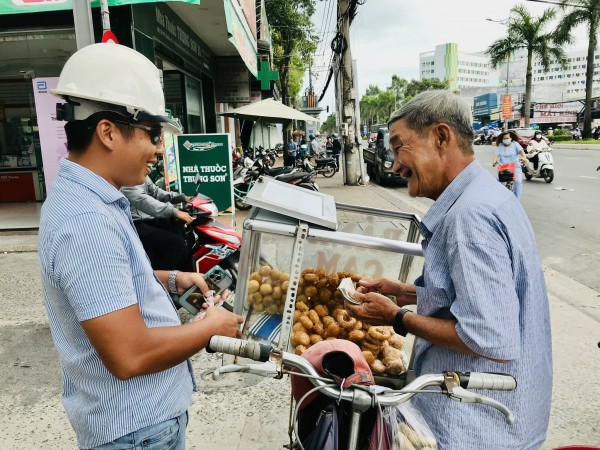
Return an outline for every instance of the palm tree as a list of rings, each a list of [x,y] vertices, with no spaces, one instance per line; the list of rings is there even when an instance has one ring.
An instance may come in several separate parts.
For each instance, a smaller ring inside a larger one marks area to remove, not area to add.
[[[592,116],[592,96],[594,69],[594,60],[597,38],[598,27],[600,23],[600,0],[561,0],[561,9],[566,12],[558,28],[557,33],[565,42],[572,43],[571,30],[581,24],[585,24],[588,32],[588,45],[586,75],[586,94],[585,99],[584,122],[582,137],[586,139],[592,138],[591,128]]]
[[[507,60],[516,52],[520,50],[527,50],[526,90],[524,103],[525,119],[525,126],[529,128],[530,120],[529,113],[531,104],[532,82],[532,63],[534,57],[538,58],[545,71],[549,70],[551,62],[557,61],[564,69],[568,66],[564,52],[560,47],[561,40],[554,30],[546,33],[545,29],[556,15],[556,11],[552,8],[545,10],[539,18],[533,17],[523,5],[518,5],[512,8],[508,23],[507,36],[499,39],[490,45],[486,52],[490,56],[492,68],[496,68]]]

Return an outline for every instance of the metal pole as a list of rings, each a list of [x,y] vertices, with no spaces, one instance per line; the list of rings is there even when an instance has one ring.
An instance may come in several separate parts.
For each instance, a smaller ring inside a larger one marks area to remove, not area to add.
[[[108,0],[100,0],[101,14],[102,21],[103,33],[107,31],[111,30],[108,5]]]
[[[349,29],[350,25],[349,8],[349,0],[338,0],[339,12],[341,19],[341,29],[344,40],[341,65],[340,66],[342,90],[342,98],[341,123],[347,124],[347,136],[344,136],[344,152],[345,182],[344,184],[353,186],[358,185],[358,180],[357,169],[359,164],[358,157],[358,150],[355,144],[355,101],[355,91],[353,87],[353,81],[352,58],[350,47],[350,36]]]
[[[86,0],[73,0],[73,7],[74,25],[76,37],[77,48],[80,49],[91,44],[95,43],[91,13],[91,4]]]

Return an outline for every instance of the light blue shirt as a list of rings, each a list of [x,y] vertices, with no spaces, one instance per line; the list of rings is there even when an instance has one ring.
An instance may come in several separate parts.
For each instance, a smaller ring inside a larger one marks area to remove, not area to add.
[[[137,304],[148,327],[174,326],[182,324],[165,288],[155,275],[133,225],[127,199],[104,179],[76,163],[62,159],[57,177],[42,208],[39,236],[39,252],[42,283],[51,332],[60,357],[63,377],[63,403],[70,421],[76,433],[79,448],[92,448],[137,430],[178,416],[185,412],[191,403],[195,383],[189,361],[158,373],[134,377],[125,381],[117,379],[105,367],[79,323]]]
[[[480,392],[506,404],[516,415],[515,425],[507,425],[501,412],[486,406],[456,403],[441,395],[418,395],[414,401],[438,439],[440,450],[470,449],[485,450],[523,450],[539,448],[545,439],[548,425],[552,392],[552,362],[549,308],[543,272],[531,225],[519,202],[512,193],[494,179],[478,162],[474,161],[455,178],[425,215],[420,225],[425,260],[423,275],[416,280],[418,313],[426,316],[457,319],[456,332],[465,344],[476,353],[490,358],[510,361],[504,364],[438,347],[423,339],[417,341],[415,363],[416,375],[446,371],[502,372],[513,375],[518,383],[517,389],[509,392],[485,391]]]
[[[518,162],[521,149],[523,150],[521,146],[518,142],[513,141],[509,146],[505,146],[502,142],[496,148],[495,154],[499,157],[499,162],[501,165],[505,164],[516,163],[516,168],[517,172],[521,172],[521,166]]]

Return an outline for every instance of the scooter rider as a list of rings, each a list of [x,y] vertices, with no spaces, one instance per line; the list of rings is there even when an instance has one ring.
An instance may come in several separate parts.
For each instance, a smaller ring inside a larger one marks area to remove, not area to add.
[[[180,220],[188,225],[195,219],[187,213],[176,208],[174,204],[191,201],[191,197],[175,192],[168,192],[155,185],[147,176],[143,184],[130,187],[122,187],[121,191],[129,201],[131,214],[136,229],[153,268],[157,270],[164,270],[175,269],[187,271],[193,271],[190,253],[183,236],[174,226],[173,219]]]
[[[315,138],[313,134],[309,135],[310,145],[310,150],[309,155],[314,156],[319,158],[323,157],[322,152],[319,141]]]
[[[541,131],[535,131],[534,136],[529,143],[526,151],[527,157],[533,164],[534,170],[538,170],[539,158],[539,152],[549,148],[546,139],[542,135]]]
[[[203,319],[182,325],[168,292],[182,293],[195,284],[208,297],[209,289],[200,273],[153,271],[132,222],[128,202],[119,188],[142,184],[163,148],[161,137],[164,128],[174,134],[182,134],[181,124],[167,117],[159,70],[145,56],[125,46],[107,43],[89,45],[72,54],[63,68],[56,88],[50,91],[67,102],[57,105],[57,119],[66,121],[65,129],[69,154],[59,162],[58,174],[42,208],[39,232],[39,253],[42,284],[50,327],[61,363],[64,389],[62,400],[81,449],[114,448],[141,448],[151,442],[162,448],[184,450],[189,408],[196,385],[189,358],[206,347],[212,335],[239,336],[242,318],[221,308],[208,307]]]

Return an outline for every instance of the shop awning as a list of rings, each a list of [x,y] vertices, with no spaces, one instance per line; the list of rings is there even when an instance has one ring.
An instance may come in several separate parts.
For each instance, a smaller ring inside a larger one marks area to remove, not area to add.
[[[15,14],[26,13],[43,12],[73,9],[73,0],[30,0],[28,1],[18,2],[0,1],[0,14]],[[201,0],[108,0],[108,6],[116,6],[136,4],[147,3],[153,3],[169,1],[176,1],[199,5]],[[91,2],[91,7],[100,7],[100,0],[95,0]]]
[[[282,104],[282,103],[273,99],[267,99],[219,114],[223,116],[246,120],[254,120],[263,119],[268,122],[283,123],[292,120],[296,120],[312,122],[320,122],[319,119]]]

